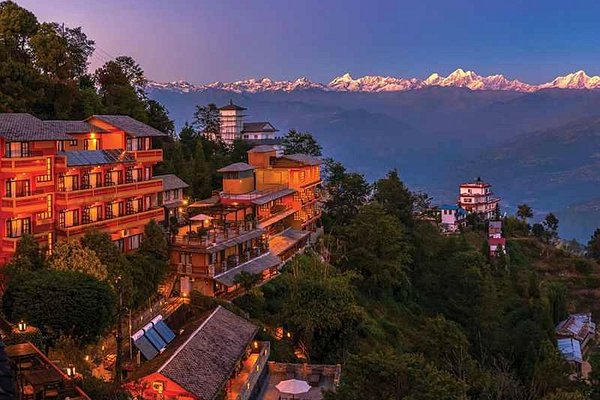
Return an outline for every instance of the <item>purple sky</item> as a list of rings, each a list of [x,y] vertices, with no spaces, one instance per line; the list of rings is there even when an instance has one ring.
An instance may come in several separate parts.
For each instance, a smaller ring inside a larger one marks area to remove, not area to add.
[[[182,79],[195,83],[227,81],[266,76],[276,79],[291,79],[304,76],[316,81],[326,82],[347,71],[356,77],[367,74],[425,78],[432,72],[446,74],[459,67],[473,70],[484,75],[500,73],[532,83],[547,81],[556,76],[583,69],[591,75],[600,73],[600,24],[596,21],[600,11],[600,2],[594,1],[528,0],[481,1],[457,0],[450,1],[354,0],[249,0],[203,0],[16,0],[20,5],[33,11],[40,20],[62,22],[69,26],[80,26],[97,44],[92,69],[114,56],[131,55],[141,64],[149,78],[160,81]]]

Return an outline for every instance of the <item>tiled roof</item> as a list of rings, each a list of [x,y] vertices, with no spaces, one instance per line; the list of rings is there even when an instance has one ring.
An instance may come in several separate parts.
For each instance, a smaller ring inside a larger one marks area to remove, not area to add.
[[[43,121],[43,124],[53,131],[67,133],[81,133],[98,132],[102,133],[107,131],[84,121],[53,120]]]
[[[45,124],[43,121],[29,114],[23,113],[0,113],[0,136],[9,141],[40,141],[63,140],[71,140],[72,138],[63,131],[55,129],[50,125]]]
[[[258,328],[243,318],[222,307],[218,306],[213,312],[166,361],[157,371],[175,382],[187,391],[203,400],[211,400],[215,399],[233,372],[238,361],[257,332]]]
[[[254,147],[247,152],[249,153],[262,153],[275,151],[277,150],[274,145],[271,145],[266,144],[262,145],[259,145]]]
[[[242,162],[238,162],[238,163],[231,164],[220,169],[216,171],[221,173],[228,172],[239,172],[244,171],[253,170],[256,168],[255,167],[246,163]]]
[[[165,191],[190,187],[187,183],[177,176],[173,174],[166,174],[164,175],[157,175],[152,178],[155,179],[161,179],[163,182],[163,190]]]
[[[243,126],[242,133],[267,132],[277,132],[278,130],[277,129],[273,127],[273,125],[268,122],[264,121],[266,122],[251,122],[243,123]]]
[[[452,204],[444,204],[439,206],[439,209],[444,210],[458,210],[460,207],[458,205]]]
[[[168,135],[144,123],[125,115],[94,115],[93,117],[112,125],[124,131],[129,135],[135,137],[157,137],[166,136]]]
[[[288,155],[284,155],[280,158],[282,158],[298,162],[299,163],[307,165],[319,165],[321,164],[321,160],[317,157],[305,154],[292,154]]]
[[[295,193],[297,190],[290,188],[285,188],[283,189],[266,193],[262,196],[258,197],[252,201],[253,204],[258,205],[263,205],[269,202]]]
[[[230,99],[230,103],[227,105],[220,108],[218,109],[221,110],[237,110],[241,111],[246,110],[246,108],[236,105]]]
[[[60,152],[56,155],[67,157],[67,166],[74,166],[99,165],[110,164],[125,163],[129,162],[131,163],[135,162],[135,158],[129,153],[118,150],[95,150],[91,151],[70,151]]]
[[[260,145],[281,145],[283,142],[283,138],[270,138],[268,139],[244,139],[245,142],[251,145],[259,146]]]

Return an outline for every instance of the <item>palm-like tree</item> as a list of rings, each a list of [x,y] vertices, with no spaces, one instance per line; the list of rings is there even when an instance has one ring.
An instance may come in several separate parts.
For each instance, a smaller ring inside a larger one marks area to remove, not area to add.
[[[526,222],[528,218],[532,218],[533,216],[533,211],[531,207],[529,205],[525,204],[520,204],[519,206],[518,204],[517,216],[521,219]]]

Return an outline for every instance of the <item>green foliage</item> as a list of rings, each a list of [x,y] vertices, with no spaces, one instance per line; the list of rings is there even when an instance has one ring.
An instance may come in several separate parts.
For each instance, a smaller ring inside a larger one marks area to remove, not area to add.
[[[528,218],[533,218],[533,210],[529,205],[525,204],[519,204],[517,208],[517,217],[519,217],[522,221],[526,222]]]
[[[552,213],[548,213],[550,214],[547,214],[542,223],[544,226],[546,230],[548,237],[549,240],[557,239],[558,235],[558,227],[559,221],[557,217]]]
[[[322,149],[311,133],[307,132],[299,132],[292,128],[283,139],[283,145],[285,154],[305,154],[313,156],[322,156]]]
[[[597,228],[594,232],[587,244],[587,256],[595,259],[600,260],[600,228]]]
[[[387,352],[372,352],[365,355],[351,356],[344,369],[344,378],[341,385],[336,393],[328,393],[326,399],[363,400],[393,400],[402,398],[420,400],[442,399],[447,400],[467,400],[467,385],[446,372],[437,368],[426,360],[423,356],[414,354],[399,354],[389,351]]]
[[[107,382],[89,375],[85,375],[81,386],[83,391],[91,398],[95,400],[127,400],[131,399],[129,393],[124,389],[117,387],[111,382]]]
[[[172,138],[174,137],[175,133],[175,127],[174,122],[170,119],[168,110],[164,106],[158,102],[154,100],[146,100],[146,106],[148,115],[148,119],[147,123],[151,126],[158,130],[167,134]]]
[[[336,230],[336,226],[342,226],[350,223],[353,217],[357,215],[359,208],[365,204],[369,199],[371,192],[371,186],[366,181],[363,175],[360,174],[347,172],[344,166],[340,163],[330,159],[326,161],[326,176],[325,189],[328,195],[323,208],[326,212],[326,217],[329,221],[330,229]]]
[[[155,220],[151,220],[144,228],[144,234],[140,246],[139,252],[144,255],[163,263],[167,262],[169,258],[168,244],[166,239],[164,230]]]
[[[249,291],[256,285],[260,282],[261,278],[261,274],[255,274],[249,273],[245,271],[241,271],[234,279],[234,284],[239,284],[245,291]]]
[[[114,321],[115,309],[115,294],[109,285],[83,273],[70,271],[38,270],[17,275],[9,283],[8,287],[3,296],[3,309],[9,320],[16,321],[22,319],[41,329],[43,333],[52,337],[57,337],[61,334],[77,338],[81,344],[92,343],[102,335],[106,334]],[[94,323],[90,323],[90,316],[93,316]]]
[[[504,236],[506,237],[529,236],[529,226],[526,221],[511,216],[507,216],[509,217],[504,218],[502,226]]]
[[[105,280],[108,276],[107,267],[100,260],[94,251],[82,246],[78,241],[58,241],[55,246],[52,255],[49,259],[48,264],[51,269],[63,271],[75,271],[87,274],[101,280]]]
[[[345,246],[348,261],[341,263],[344,269],[358,272],[363,277],[363,285],[370,295],[376,295],[390,289],[401,298],[406,298],[408,286],[406,271],[411,260],[408,241],[405,234],[405,228],[393,215],[388,214],[383,206],[377,203],[372,203],[362,207],[355,218],[342,230],[341,239]]]
[[[193,117],[192,125],[196,131],[201,133],[207,137],[218,138],[220,134],[220,114],[218,108],[213,102],[205,106],[197,105]]]
[[[24,234],[20,239],[17,244],[16,250],[12,258],[6,266],[7,275],[12,276],[19,273],[37,270],[41,269],[45,267],[45,260],[44,255],[37,242],[30,234]]]
[[[377,181],[374,186],[374,199],[384,207],[389,214],[393,215],[401,222],[409,226],[413,221],[412,219],[414,198],[412,194],[400,179],[397,170],[392,170],[387,173],[386,177]]]

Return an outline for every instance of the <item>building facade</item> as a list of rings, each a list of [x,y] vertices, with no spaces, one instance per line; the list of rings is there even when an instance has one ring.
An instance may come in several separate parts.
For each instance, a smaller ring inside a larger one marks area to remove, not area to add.
[[[478,178],[472,182],[464,183],[460,184],[459,195],[459,206],[464,209],[469,213],[478,213],[485,221],[495,217],[497,206],[499,205],[500,199],[494,195],[491,189],[491,185],[481,180],[481,178]]]
[[[450,234],[451,233],[455,233],[459,231],[460,227],[464,226],[466,222],[466,211],[462,208],[456,205],[443,204],[439,207],[440,217],[441,226],[442,232]]]
[[[243,140],[252,141],[253,143],[268,142],[270,143],[276,140],[275,135],[278,130],[270,123],[265,121],[259,122],[244,122],[246,108],[236,105],[231,100],[229,104],[219,108],[220,133],[220,137],[227,145],[232,145],[235,140]]]
[[[180,229],[179,234],[172,237],[171,262],[173,272],[177,274],[181,293],[185,296],[193,289],[209,296],[225,296],[239,289],[239,283],[235,278],[242,272],[258,276],[264,281],[275,275],[283,262],[305,246],[320,227],[320,160],[306,155],[280,155],[274,146],[259,146],[248,151],[248,163],[236,163],[218,170],[223,176],[223,190],[213,197],[190,205],[188,225]]]
[[[153,179],[162,181],[163,191],[158,196],[158,202],[165,210],[164,221],[165,225],[168,226],[170,220],[174,217],[177,221],[181,221],[183,217],[184,209],[187,206],[188,202],[184,192],[189,186],[188,184],[174,174],[167,174],[163,175],[157,175],[153,177]]]
[[[128,116],[106,115],[95,115],[83,121],[42,121],[28,114],[0,114],[0,176],[2,196],[0,207],[0,233],[2,237],[0,252],[0,263],[6,262],[14,252],[22,234],[30,234],[44,247],[51,251],[55,240],[81,237],[87,230],[95,229],[108,233],[122,252],[138,248],[144,226],[151,220],[163,221],[163,211],[157,201],[158,193],[162,192],[162,181],[153,179],[153,166],[162,160],[162,150],[153,148],[152,139],[166,135]]]

